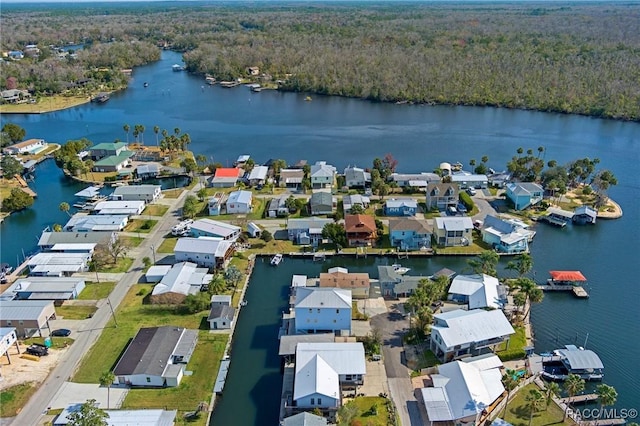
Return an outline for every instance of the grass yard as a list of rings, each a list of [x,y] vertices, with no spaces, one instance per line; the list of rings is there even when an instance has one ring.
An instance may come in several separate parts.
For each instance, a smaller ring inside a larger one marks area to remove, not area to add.
[[[21,408],[25,406],[29,399],[35,392],[37,390],[33,383],[29,382],[14,386],[1,391],[0,392],[0,417],[12,417],[18,414]]]
[[[56,308],[56,316],[59,318],[78,320],[85,319],[89,317],[94,314],[97,310],[96,306],[70,305],[64,305]]]
[[[86,286],[77,299],[82,300],[98,300],[106,298],[112,291],[116,284],[115,282],[102,282],[98,283],[89,281],[90,282],[86,282]]]
[[[535,384],[531,384],[524,387],[516,394],[508,404],[504,420],[515,426],[529,426],[530,411],[527,407],[526,397],[531,389],[541,390]],[[564,412],[552,401],[550,405],[541,411],[534,414],[531,425],[535,426],[558,425],[562,424],[571,425],[576,425],[569,417],[564,423],[563,420]]]
[[[182,193],[184,190],[184,188],[178,188],[174,189],[166,190],[162,191],[164,197],[170,199],[175,199],[179,197]]]
[[[391,418],[396,414],[391,413],[388,405],[390,402],[388,399],[380,397],[369,397],[359,397],[347,403],[348,407],[347,410],[354,410],[355,414],[348,423],[341,420],[338,424],[353,426],[357,425],[366,426],[386,426],[394,423]]]
[[[105,273],[122,273],[128,271],[132,264],[134,259],[126,257],[122,258],[119,258],[117,262],[106,267],[99,271]]]
[[[524,348],[526,345],[525,327],[515,327],[515,333],[510,337],[508,347],[506,342],[501,343],[496,349],[495,354],[503,361],[505,361],[525,358],[525,353]]]
[[[74,339],[67,337],[50,337],[52,343],[51,348],[56,349],[61,349],[65,348],[74,343]],[[45,338],[41,337],[32,337],[24,340],[24,345],[39,344],[44,345]]]
[[[0,106],[0,113],[6,114],[15,113],[43,113],[65,109],[73,107],[90,102],[91,98],[88,96],[67,96],[57,95],[53,96],[43,97],[36,99],[36,103],[10,104],[4,104]]]
[[[173,253],[176,245],[177,243],[178,237],[168,237],[164,239],[160,245],[156,250],[157,253]]]
[[[163,305],[143,305],[143,298],[151,292],[153,285],[142,284],[133,286],[128,293],[116,312],[117,329],[114,324],[113,319],[109,321],[97,342],[86,356],[72,381],[83,383],[98,383],[100,375],[104,372],[112,369],[129,341],[134,337],[140,327],[146,327],[170,325],[185,327],[192,329],[199,329],[203,319],[209,313],[204,311],[197,314],[189,315],[180,314],[175,307]],[[211,373],[211,380],[215,380],[215,374]]]
[[[147,206],[144,211],[143,214],[153,216],[164,216],[164,214],[168,211],[169,207],[169,206],[157,204],[153,204]]]
[[[127,225],[124,230],[126,232],[130,232],[149,233],[156,224],[157,224],[158,220],[146,219],[132,219]]]
[[[123,236],[119,236],[118,238],[122,240],[129,247],[136,247],[140,245],[144,240],[145,239],[141,237]]]

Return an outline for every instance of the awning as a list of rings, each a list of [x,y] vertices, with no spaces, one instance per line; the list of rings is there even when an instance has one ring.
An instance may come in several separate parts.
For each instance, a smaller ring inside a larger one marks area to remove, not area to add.
[[[551,278],[555,281],[588,281],[580,271],[550,271]]]

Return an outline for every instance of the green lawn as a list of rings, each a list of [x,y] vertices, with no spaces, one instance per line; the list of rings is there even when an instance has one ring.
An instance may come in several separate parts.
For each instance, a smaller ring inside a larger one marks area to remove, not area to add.
[[[527,407],[526,397],[531,389],[541,390],[535,384],[531,384],[522,388],[511,400],[508,404],[504,420],[515,426],[529,426],[530,411]],[[571,419],[567,419],[567,421],[563,422],[563,411],[552,401],[546,409],[534,414],[531,425],[534,426],[542,426],[563,424],[572,425],[576,424]]]
[[[52,343],[51,348],[56,349],[60,349],[65,348],[70,345],[74,343],[74,339],[67,337],[50,337]],[[34,337],[27,339],[25,339],[24,343],[25,345],[38,344],[44,345],[45,338],[41,337]]]
[[[501,343],[497,348],[495,354],[503,361],[519,359],[524,359],[525,355],[524,347],[526,346],[526,336],[524,327],[515,327],[515,333],[509,338],[508,350],[506,342]]]
[[[170,199],[175,199],[179,197],[182,193],[184,190],[184,188],[178,188],[174,189],[166,190],[162,192],[164,197]]]
[[[148,205],[145,209],[143,213],[144,215],[157,216],[164,216],[164,214],[168,211],[169,207],[169,206],[157,204],[151,204],[153,205]]]
[[[127,225],[124,230],[126,232],[130,232],[149,233],[159,220],[145,219],[132,219]]]
[[[25,406],[29,399],[35,392],[38,389],[30,382],[11,387],[4,390],[0,391],[0,417],[12,417],[16,415],[21,408]]]
[[[107,273],[122,273],[128,271],[132,264],[134,259],[126,257],[124,258],[119,258],[116,264],[109,265],[100,270],[100,272]]]
[[[106,298],[112,291],[116,284],[115,282],[102,282],[98,283],[89,281],[90,282],[86,282],[86,286],[77,299],[82,300],[98,300]]]
[[[366,397],[359,397],[347,403],[351,407],[355,407],[356,415],[347,423],[342,420],[337,424],[351,426],[351,425],[374,426],[385,426],[395,424],[391,419],[394,414],[391,414],[387,404],[391,402],[385,398],[368,396]]]
[[[157,246],[156,252],[159,253],[173,253],[175,247],[177,243],[178,237],[166,237],[162,242],[158,248]]]
[[[61,317],[65,319],[71,319],[76,320],[85,319],[97,311],[97,306],[68,305],[64,305],[56,308],[56,316]]]

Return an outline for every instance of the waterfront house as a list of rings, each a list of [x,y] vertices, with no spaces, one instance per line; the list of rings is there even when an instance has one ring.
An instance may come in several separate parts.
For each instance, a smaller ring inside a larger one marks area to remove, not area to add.
[[[358,205],[365,209],[369,207],[370,201],[369,197],[358,194],[347,195],[343,196],[343,209],[344,213],[351,213],[352,207]]]
[[[435,209],[444,210],[450,206],[455,206],[458,204],[459,196],[459,186],[455,183],[443,183],[440,182],[436,183],[428,183],[426,191],[426,207],[427,211]]]
[[[95,162],[93,166],[92,170],[96,172],[116,172],[120,171],[125,168],[130,166],[131,162],[130,158],[134,154],[130,151],[124,151],[117,155],[108,156],[101,159]]]
[[[480,416],[500,397],[504,394],[505,389],[502,383],[502,363],[498,357],[494,355],[486,356],[472,357],[439,365],[436,374],[431,374],[431,386],[420,389],[421,398],[431,424],[475,424]]]
[[[160,185],[128,185],[126,186],[120,186],[115,188],[111,196],[111,200],[121,200],[126,201],[141,200],[148,204],[152,203],[159,199],[162,194]]]
[[[282,426],[328,426],[327,420],[323,417],[307,412],[300,412],[300,413],[284,418],[282,422]]]
[[[366,364],[363,344],[359,342],[355,343],[303,343],[297,343],[296,352],[293,400],[297,408],[327,410],[334,415],[342,402],[342,391],[354,389],[363,384],[366,373]]]
[[[310,211],[312,215],[331,215],[333,212],[336,205],[336,200],[330,192],[322,191],[315,191],[311,196],[309,200],[309,205]]]
[[[335,182],[336,169],[334,166],[330,165],[323,161],[319,161],[312,165],[310,169],[310,175],[311,185],[313,189],[330,188],[334,186]]]
[[[268,205],[267,210],[267,216],[271,218],[281,217],[285,217],[289,215],[289,211],[286,205],[286,202],[289,196],[286,194],[281,195],[281,196],[271,199]]]
[[[329,331],[349,335],[351,330],[351,322],[352,298],[350,290],[335,288],[323,288],[297,287],[294,296],[295,327],[296,333],[313,333]]]
[[[480,189],[488,187],[488,177],[483,174],[473,174],[466,172],[456,172],[451,175],[451,183],[457,183],[460,189],[475,188]]]
[[[391,246],[403,251],[409,251],[426,249],[431,247],[432,229],[425,220],[413,218],[391,218],[389,221],[389,231]]]
[[[378,238],[377,229],[374,218],[372,216],[360,214],[354,215],[345,215],[345,228],[348,246],[350,247],[373,246]]]
[[[97,161],[107,157],[114,156],[118,156],[122,153],[127,152],[127,144],[123,142],[103,142],[89,148],[89,156],[93,161]]]
[[[243,171],[241,169],[233,167],[234,168],[216,168],[214,176],[211,182],[211,186],[218,188],[229,188],[235,186],[239,177]]]
[[[240,190],[238,191],[234,191],[230,193],[226,202],[226,210],[227,214],[247,214],[252,211],[252,207],[253,195],[251,191]]]
[[[267,179],[268,167],[266,166],[255,166],[249,174],[247,178],[249,185],[253,186],[258,185],[264,185]]]
[[[301,188],[302,182],[304,178],[304,171],[301,169],[280,169],[279,186],[284,187],[290,189],[297,190]]]
[[[210,329],[230,329],[233,325],[235,310],[231,305],[231,295],[213,295],[211,298],[210,312],[207,319],[209,323]]]
[[[441,181],[440,176],[434,173],[430,173],[422,172],[423,173],[405,174],[397,173],[393,173],[389,176],[388,180],[394,183],[401,188],[407,188],[411,187],[418,188],[426,188],[429,183],[436,183]]]
[[[125,426],[136,425],[159,426],[171,426],[176,424],[177,410],[148,409],[128,410],[111,410],[105,409],[104,411],[108,416],[106,420],[108,426]],[[82,404],[78,403],[66,407],[54,420],[52,426],[66,426],[70,423],[69,416],[76,411],[81,410]]]
[[[458,275],[452,281],[448,293],[448,299],[458,303],[466,305],[467,309],[488,308],[499,309],[503,308],[506,303],[506,294],[504,288],[500,284],[497,278],[484,274],[475,274],[473,275]]]
[[[344,171],[345,182],[345,186],[352,188],[363,188],[367,187],[371,185],[371,174],[363,169],[353,166],[348,166]]]
[[[242,168],[248,161],[251,158],[250,155],[246,154],[241,154],[243,155],[239,155],[235,162],[233,163],[234,167]]]
[[[208,214],[211,216],[217,216],[221,214],[222,202],[222,200],[223,196],[218,194],[215,195],[210,197],[209,197],[207,202]]]
[[[63,243],[59,243],[52,246],[48,251],[52,253],[77,253],[84,254],[90,256],[94,253],[97,243],[74,243],[68,244]]]
[[[208,268],[198,268],[195,263],[187,262],[181,262],[173,265],[159,283],[155,285],[150,296],[150,302],[153,304],[179,304],[184,302],[185,298],[189,295],[198,294],[204,286],[209,284],[214,276],[208,273]]]
[[[500,172],[492,173],[488,175],[488,184],[493,187],[502,188],[510,181],[512,177],[511,174],[505,171]]]
[[[257,76],[260,74],[259,67],[255,66],[251,66],[246,68],[246,73],[251,76]]]
[[[212,295],[210,301],[210,305],[213,306],[231,306],[232,304],[232,296],[230,295]]]
[[[20,350],[18,342],[18,338],[15,327],[0,327],[0,357],[6,356],[8,363],[11,364],[11,358],[8,352],[11,347],[14,346],[18,355],[20,354]]]
[[[204,267],[216,269],[224,269],[230,260],[234,252],[234,245],[232,241],[215,238],[202,237],[198,238],[185,237],[179,238],[174,249],[175,259],[180,262],[192,262]]]
[[[323,242],[322,231],[324,225],[335,222],[331,219],[314,217],[309,218],[289,219],[287,222],[287,229],[288,239],[296,244],[303,245],[311,245],[316,247]]]
[[[144,210],[146,204],[143,200],[127,201],[119,201],[109,200],[99,202],[93,207],[93,212],[100,215],[126,215],[130,216],[137,215],[141,215]]]
[[[389,216],[413,216],[417,213],[418,207],[417,200],[410,198],[400,198],[396,199],[392,198],[386,201],[384,207],[384,215]]]
[[[49,320],[57,318],[53,301],[49,300],[4,300],[0,299],[0,311],[2,314],[0,317],[0,327],[14,327],[16,330],[16,335],[22,339],[31,337],[35,335],[43,337],[42,330],[46,328],[50,331]]]
[[[190,234],[194,237],[217,237],[225,240],[234,241],[237,239],[241,232],[241,228],[235,225],[225,222],[218,221],[210,219],[200,219],[193,222],[190,226]]]
[[[63,277],[28,277],[17,280],[0,295],[1,299],[28,300],[50,300],[60,304],[66,300],[76,299],[85,287],[85,281],[83,278]]]
[[[40,250],[45,251],[49,251],[57,244],[68,244],[107,243],[116,239],[116,232],[52,232],[46,231],[41,234],[37,244]]]
[[[489,352],[491,348],[507,340],[515,331],[501,310],[495,310],[487,311],[482,309],[464,310],[459,309],[434,315],[434,323],[431,329],[430,349],[441,362],[449,362],[459,358],[471,355],[478,355]]]
[[[421,280],[427,279],[427,277],[418,276],[402,275],[398,274],[393,266],[382,265],[384,266],[378,266],[378,279],[383,297],[394,299],[401,297],[408,297],[416,290]]]
[[[75,253],[41,252],[28,259],[27,264],[29,268],[29,275],[34,276],[46,276],[51,277],[56,276],[60,277],[65,276],[70,276],[75,273],[88,271],[88,264],[92,255],[85,253]]]
[[[191,330],[174,326],[140,328],[136,335],[127,347],[124,353],[117,363],[113,371],[118,384],[134,387],[178,387],[185,373],[185,369],[195,349],[198,336],[197,330]]]
[[[370,283],[369,273],[349,273],[346,268],[334,267],[336,268],[331,268],[325,273],[320,273],[319,280],[319,287],[336,288],[347,289],[351,291],[352,297],[354,299],[365,299],[369,297]]]
[[[510,254],[528,252],[528,242],[532,239],[535,232],[519,226],[515,223],[506,221],[491,215],[487,215],[484,220],[481,228],[482,240],[498,252]]]
[[[468,246],[472,241],[473,224],[470,217],[436,217],[435,220],[434,235],[436,243],[440,246],[446,247],[455,246]]]
[[[0,92],[0,96],[2,97],[2,102],[5,103],[21,104],[27,102],[32,97],[31,93],[27,90],[15,89],[8,89]]]
[[[536,205],[541,202],[543,198],[544,190],[540,185],[530,182],[521,182],[517,183],[508,183],[506,186],[506,197],[514,203],[514,210],[523,210],[529,207]]]
[[[63,230],[67,232],[83,232],[85,233],[92,232],[115,231],[113,232],[121,231],[126,227],[129,217],[126,215],[91,215],[84,213],[75,213],[63,227]]]
[[[9,155],[16,155],[23,154],[36,153],[45,149],[48,145],[44,139],[29,139],[3,148],[3,153]]]
[[[159,176],[162,168],[162,166],[156,163],[148,163],[146,164],[141,164],[136,167],[135,172],[138,178],[143,179],[141,180],[151,179],[155,178]]]
[[[581,225],[586,224],[595,224],[597,217],[597,211],[591,207],[586,205],[581,205],[575,209],[572,219],[574,223]]]

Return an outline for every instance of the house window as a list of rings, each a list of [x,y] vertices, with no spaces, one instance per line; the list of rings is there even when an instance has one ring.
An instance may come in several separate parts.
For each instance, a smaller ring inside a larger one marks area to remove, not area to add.
[[[23,325],[24,323],[24,321],[23,320],[19,320],[19,325]]]
[[[315,403],[315,398],[311,398],[310,401],[310,405],[314,405]]]
[[[336,313],[339,314],[340,312],[340,310],[338,309],[336,309]]]
[[[11,320],[7,320],[6,322],[8,326],[11,326],[12,325],[12,321]]]
[[[309,313],[312,313],[312,308],[309,308]]]
[[[149,383],[151,382],[151,378],[150,377],[146,377],[146,382]]]
[[[317,313],[320,313],[320,308],[318,308],[317,311]]]
[[[322,403],[322,402],[321,398],[318,398],[317,403],[317,405],[321,405]]]

